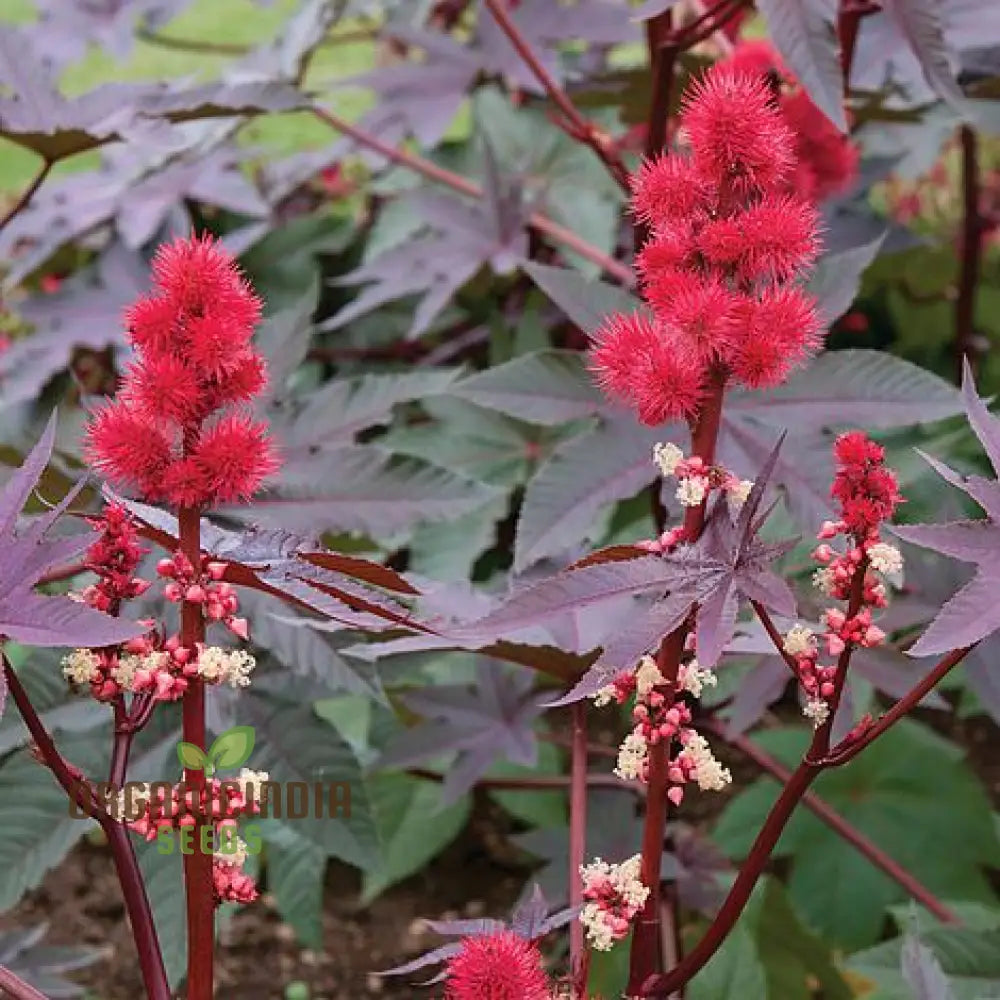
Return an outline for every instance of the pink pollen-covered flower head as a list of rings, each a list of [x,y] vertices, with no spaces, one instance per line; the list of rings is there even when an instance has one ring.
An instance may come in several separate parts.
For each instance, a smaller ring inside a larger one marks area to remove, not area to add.
[[[706,182],[731,190],[739,195],[777,189],[794,168],[794,137],[779,113],[770,90],[763,78],[719,64],[712,68],[694,85],[685,101],[681,121],[691,146],[693,165]]]
[[[446,975],[446,1000],[551,1000],[551,987],[544,969],[540,952],[534,944],[511,931],[505,931],[464,939],[459,952],[448,961]]]
[[[173,505],[202,507],[249,497],[279,465],[265,426],[240,413],[226,412],[226,406],[251,402],[266,384],[266,365],[250,344],[262,307],[228,252],[209,236],[192,237],[161,247],[153,262],[154,292],[135,303],[127,312],[128,333],[138,358],[126,371],[118,396],[97,410],[87,430],[86,453],[90,462],[115,484],[135,491],[148,500],[165,500]]]

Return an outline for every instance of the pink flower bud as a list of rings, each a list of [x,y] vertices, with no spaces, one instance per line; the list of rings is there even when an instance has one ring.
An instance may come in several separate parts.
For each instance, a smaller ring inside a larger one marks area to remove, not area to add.
[[[671,803],[676,807],[680,806],[684,797],[684,788],[678,785],[675,785],[667,790],[667,796]]]
[[[225,623],[232,633],[244,641],[249,641],[249,629],[247,619],[238,617],[227,619]]]

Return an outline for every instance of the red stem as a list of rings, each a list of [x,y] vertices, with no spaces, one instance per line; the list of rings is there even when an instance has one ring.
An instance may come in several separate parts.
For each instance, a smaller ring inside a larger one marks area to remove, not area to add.
[[[729,935],[740,916],[789,819],[811,783],[820,772],[819,768],[803,761],[790,777],[762,827],[744,864],[738,874],[722,907],[706,933],[686,957],[666,975],[651,976],[637,988],[630,987],[631,994],[654,997],[667,997],[692,979],[713,956]]]
[[[476,787],[488,790],[546,791],[573,789],[573,777],[564,775],[531,775],[517,778],[481,778],[475,782]],[[640,794],[644,793],[645,787],[641,783],[623,781],[612,774],[598,772],[585,774],[587,787],[610,788],[620,790],[624,788]],[[406,773],[414,777],[439,782],[445,781],[445,775],[433,770],[415,767],[408,768]]]
[[[966,356],[975,372],[980,353],[974,326],[976,293],[979,278],[982,243],[982,226],[979,213],[980,181],[977,134],[972,127],[963,124],[959,131],[962,160],[963,213],[961,271],[955,309],[954,361],[956,382],[962,383],[963,361]]]
[[[629,994],[635,995],[646,980],[660,968],[660,917],[659,894],[664,833],[668,811],[668,792],[669,741],[662,741],[650,747],[648,757],[647,803],[643,830],[640,875],[642,882],[651,889],[645,905],[635,922],[630,958]],[[723,373],[716,373],[702,409],[692,430],[692,455],[701,457],[707,466],[713,464],[720,427],[725,384]],[[675,683],[689,628],[686,622],[662,641],[656,657],[659,669],[666,682],[661,690],[669,700],[676,695]],[[693,543],[700,535],[704,524],[705,506],[704,502],[700,506],[687,509],[684,521],[685,539]]]
[[[959,918],[914,876],[856,828],[813,792],[805,792],[801,803],[845,840],[853,846],[876,867],[895,881],[913,898],[944,923],[960,923]],[[791,780],[792,772],[745,736],[739,736],[730,740],[731,744],[762,768],[784,784]],[[721,736],[725,737],[725,726],[714,723],[709,726]]]
[[[213,853],[201,851],[201,829],[205,824],[199,819],[194,828],[194,852],[184,856],[188,948],[187,971],[187,1000],[212,1000],[214,971],[214,901],[212,871]],[[182,713],[183,740],[206,750],[205,693],[202,680],[196,677],[191,679],[183,698]],[[197,508],[181,508],[178,514],[180,548],[198,573],[201,565],[200,512]],[[181,610],[181,643],[193,651],[204,639],[205,629],[201,605],[185,601]],[[205,781],[204,770],[185,768],[185,784],[195,790],[195,801],[200,800]]]
[[[877,722],[853,737],[849,736],[819,761],[825,767],[839,766],[848,762],[899,721],[922,701],[926,696],[953,668],[959,664],[973,647],[969,646],[954,650],[948,654],[918,683],[904,696],[895,703]]]
[[[565,119],[567,133],[589,146],[603,162],[611,175],[626,192],[630,191],[629,174],[617,146],[611,138],[582,115],[536,54],[510,15],[503,0],[485,0],[486,6],[522,60],[526,64]]]
[[[571,708],[571,778],[570,801],[569,856],[570,907],[578,907],[583,905],[583,888],[581,868],[585,861],[586,840],[588,775],[587,770],[587,705],[585,701],[578,701]],[[570,973],[574,988],[574,996],[586,998],[587,972],[587,952],[585,948],[583,924],[578,920],[571,922],[570,937]]]
[[[441,167],[426,159],[383,142],[378,138],[351,124],[325,108],[313,106],[312,111],[315,116],[337,130],[349,136],[361,145],[373,150],[392,162],[405,166],[436,182],[443,184],[469,197],[482,198],[485,192],[478,184],[459,174]],[[529,216],[528,223],[537,232],[546,235],[599,266],[624,285],[631,287],[635,285],[635,277],[631,268],[608,256],[572,231],[537,211]]]
[[[862,18],[878,11],[878,5],[867,0],[842,0],[838,18],[837,29],[841,52],[841,67],[843,79],[843,92],[846,97],[850,91],[850,77],[855,55],[857,39]]]
[[[0,220],[0,232],[10,224],[13,220],[28,204],[34,195],[44,182],[53,166],[53,161],[45,160],[29,184]]]
[[[38,585],[43,585],[57,582],[74,577],[84,572],[88,571],[89,567],[85,562],[79,562],[58,567],[49,571],[39,578]]]
[[[646,27],[650,64],[652,68],[652,99],[648,114],[647,135],[645,154],[650,157],[662,151],[666,144],[668,129],[669,111],[675,61],[679,49],[671,34],[672,12],[668,10],[647,21]]]
[[[814,780],[823,770],[846,763],[914,708],[927,694],[968,652],[968,647],[953,651],[943,658],[935,668],[874,725],[855,736],[849,736],[833,753],[829,753],[830,734],[837,702],[843,687],[852,648],[849,644],[838,661],[837,686],[831,705],[830,719],[816,731],[808,751],[796,770],[789,775],[787,783],[769,814],[724,903],[705,935],[687,957],[666,975],[650,977],[641,987],[641,996],[665,997],[695,976],[713,956],[737,922],[788,820]],[[866,565],[863,561],[855,573],[848,613],[849,617],[857,613]],[[954,916],[939,904],[936,915],[953,922]],[[857,836],[850,841],[860,847]]]
[[[37,713],[19,679],[7,660],[3,656],[3,669],[8,688],[42,758],[62,788],[90,815],[98,822],[108,839],[138,954],[141,972],[148,1000],[170,1000],[170,993],[150,907],[140,869],[126,827],[100,808],[96,808],[92,798],[83,794],[84,782],[82,774],[62,757]]]
[[[23,980],[4,966],[0,966],[0,994],[18,1000],[48,1000],[47,996]]]

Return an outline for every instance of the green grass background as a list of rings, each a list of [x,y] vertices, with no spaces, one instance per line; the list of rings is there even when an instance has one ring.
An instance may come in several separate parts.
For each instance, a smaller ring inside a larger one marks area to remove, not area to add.
[[[192,78],[206,81],[217,77],[235,57],[206,53],[180,51],[138,39],[129,58],[122,62],[93,47],[84,59],[66,69],[59,83],[67,95],[80,94],[104,82]],[[197,0],[159,33],[175,38],[253,47],[274,38],[297,9],[301,0],[280,0],[265,8],[246,0]],[[307,113],[262,116],[248,123],[240,132],[241,142],[264,146],[271,155],[278,156],[306,149],[323,147],[336,139],[336,133]],[[313,57],[306,83],[309,88],[327,90],[324,84],[369,70],[375,65],[375,45],[369,41],[352,40],[337,44],[323,44]],[[0,191],[7,197],[21,190],[39,167],[38,157],[0,138]],[[340,113],[354,120],[373,103],[370,94],[354,88],[333,89],[323,98]],[[33,21],[36,11],[31,0],[0,0],[0,25]],[[92,168],[97,161],[97,154],[88,153],[59,164],[55,173]],[[356,31],[360,25],[355,21],[343,21],[332,29],[329,38],[334,41],[337,35]]]

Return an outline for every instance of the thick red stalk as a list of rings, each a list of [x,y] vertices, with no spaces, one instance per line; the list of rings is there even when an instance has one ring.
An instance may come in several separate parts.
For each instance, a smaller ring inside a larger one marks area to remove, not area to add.
[[[962,161],[962,180],[963,208],[961,268],[955,310],[954,362],[956,381],[961,384],[964,360],[967,356],[970,364],[975,372],[981,351],[978,344],[974,325],[975,317],[976,291],[979,279],[982,244],[982,223],[979,212],[980,192],[980,179],[977,134],[972,127],[963,124],[959,131]]]
[[[349,136],[361,145],[373,150],[393,162],[407,167],[434,181],[473,198],[483,198],[484,192],[478,184],[459,174],[441,167],[426,159],[383,142],[376,137],[353,125],[325,108],[313,106],[311,110],[315,116],[337,130]],[[635,275],[630,267],[610,257],[569,229],[537,211],[529,216],[528,223],[538,233],[546,235],[599,266],[623,285],[630,287],[635,285]]]
[[[38,715],[19,679],[7,660],[3,656],[3,669],[8,688],[42,759],[60,785],[79,806],[99,823],[107,838],[121,887],[138,954],[140,968],[147,996],[151,1000],[171,1000],[160,948],[144,883],[127,830],[123,824],[95,805],[93,797],[83,795],[83,776],[63,758]]]
[[[644,907],[635,922],[630,958],[629,993],[636,994],[644,982],[660,969],[660,917],[659,894],[664,833],[668,811],[667,778],[670,746],[667,740],[649,747],[648,760],[647,801],[642,840],[640,878],[651,891]],[[721,420],[725,383],[722,373],[716,373],[702,409],[692,430],[692,455],[700,457],[708,466],[714,462]],[[665,678],[664,693],[670,699],[676,695],[675,684],[689,628],[686,623],[662,640],[656,659],[661,675]],[[685,538],[694,542],[700,535],[704,524],[705,507],[703,503],[697,507],[687,508],[684,521]]]
[[[626,192],[630,190],[629,174],[616,143],[606,134],[583,116],[535,53],[511,16],[502,0],[485,0],[487,7],[501,29],[505,33],[515,50],[537,79],[565,119],[565,130],[573,137],[589,146],[605,165],[612,177]]]
[[[571,708],[571,768],[569,850],[569,867],[570,905],[575,908],[583,905],[583,887],[581,868],[585,861],[587,817],[588,776],[587,771],[587,706],[585,701],[578,701]],[[575,996],[586,997],[587,969],[587,952],[585,948],[583,923],[575,919],[570,926],[570,971]]]
[[[721,909],[706,933],[684,959],[667,974],[650,977],[636,988],[629,990],[635,995],[665,998],[691,980],[713,956],[729,935],[740,916],[789,819],[810,785],[820,772],[819,768],[803,761],[791,776],[765,821],[744,864],[740,870]]]
[[[187,971],[187,1000],[212,1000],[214,971],[214,905],[212,872],[213,854],[201,851],[201,829],[205,824],[200,821],[195,824],[194,852],[184,856],[188,948]],[[183,740],[204,750],[206,745],[205,699],[204,682],[196,677],[191,680],[183,698],[182,711]],[[197,572],[201,567],[200,511],[196,508],[182,508],[178,515],[180,548]],[[192,650],[204,640],[205,628],[201,605],[186,600],[181,607],[181,643]],[[195,790],[195,801],[199,800],[205,781],[204,770],[185,768],[185,785]]]
[[[648,115],[645,153],[647,157],[660,153],[666,144],[668,131],[669,111],[674,70],[678,47],[672,37],[672,12],[668,10],[647,21],[646,27],[649,56],[652,73],[652,97]]]
[[[46,995],[42,993],[5,967],[0,965],[0,994],[13,1000],[48,1000]]]

